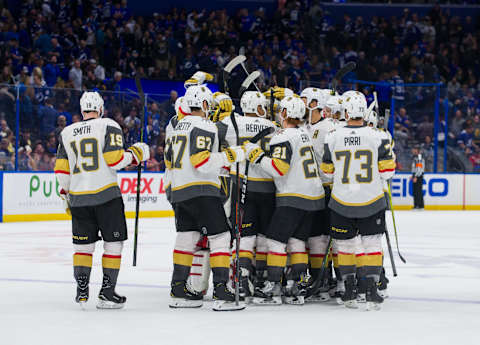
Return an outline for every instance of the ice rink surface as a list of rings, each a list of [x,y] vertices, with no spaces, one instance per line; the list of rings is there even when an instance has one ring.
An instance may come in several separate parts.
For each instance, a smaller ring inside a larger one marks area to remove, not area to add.
[[[295,345],[390,344],[418,345],[437,344],[480,344],[480,212],[403,211],[396,214],[402,252],[408,262],[406,266],[396,257],[399,276],[393,279],[387,259],[387,273],[390,279],[389,290],[391,297],[386,300],[381,311],[348,310],[332,303],[271,307],[250,306],[239,312],[211,312],[211,302],[205,302],[202,309],[184,310],[172,310],[168,308],[170,274],[172,267],[172,250],[175,236],[173,219],[142,219],[140,225],[138,267],[132,267],[132,239],[127,242],[124,252],[117,291],[129,298],[124,310],[95,310],[95,302],[101,280],[101,265],[102,245],[98,242],[94,260],[91,288],[91,297],[86,311],[82,311],[74,301],[75,286],[72,274],[72,252],[70,222],[12,223],[0,225],[0,289],[2,296],[0,303],[0,345],[91,345],[209,344],[283,344]],[[129,221],[130,238],[132,238],[133,221]],[[393,230],[389,220],[391,240],[394,245]]]

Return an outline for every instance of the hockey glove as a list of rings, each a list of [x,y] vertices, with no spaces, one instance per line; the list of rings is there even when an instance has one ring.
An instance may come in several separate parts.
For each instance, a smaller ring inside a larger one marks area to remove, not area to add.
[[[276,86],[274,87],[273,88],[273,97],[276,99],[281,100],[286,97],[289,97],[294,95],[293,91],[290,89]],[[264,92],[264,94],[266,97],[270,97],[270,90]]]
[[[263,157],[264,157],[265,153],[258,144],[250,143],[252,142],[246,141],[243,146],[246,153],[247,158],[249,162],[254,163],[259,163]]]
[[[231,112],[235,109],[231,98],[227,95],[223,93],[219,92],[215,92],[213,95],[214,105],[215,103],[216,108],[214,112],[211,117],[212,122],[217,122],[221,121],[227,117],[230,116]]]
[[[133,145],[127,149],[133,156],[133,160],[131,164],[138,165],[142,162],[148,160],[150,157],[150,152],[149,147],[146,143],[138,142]]]
[[[241,162],[246,159],[245,158],[245,153],[244,149],[240,146],[232,146],[234,147],[229,147],[224,149],[223,152],[225,154],[227,161],[228,164],[232,164],[234,163]]]
[[[191,86],[196,85],[201,85],[208,81],[212,81],[214,76],[210,74],[205,72],[199,71],[197,71],[192,77],[184,82],[184,86],[186,89]]]
[[[69,196],[67,192],[62,188],[60,191],[60,198],[62,199],[62,203],[65,210],[68,215],[71,215],[71,213],[69,201]]]

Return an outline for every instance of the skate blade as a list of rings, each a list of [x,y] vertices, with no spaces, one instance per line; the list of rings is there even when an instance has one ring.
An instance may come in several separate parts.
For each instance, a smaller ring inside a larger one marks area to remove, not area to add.
[[[358,304],[356,300],[351,300],[349,301],[345,301],[344,304],[345,307],[351,309],[358,309]]]
[[[366,302],[366,311],[379,311],[381,309],[381,305],[380,303],[372,302]]]
[[[285,297],[285,302],[286,304],[295,305],[303,305],[305,302],[304,296],[298,296],[294,297]]]
[[[386,291],[388,290],[378,290],[378,295],[385,299],[386,298],[390,297],[389,296],[388,292]]]
[[[253,300],[253,304],[258,305],[282,305],[283,302],[282,301],[281,297],[277,296],[279,297],[272,297],[271,299],[267,299],[259,297],[254,297]]]
[[[83,301],[79,301],[77,302],[80,307],[81,310],[86,310],[86,306],[87,300],[81,300]]]
[[[329,294],[330,293],[319,293],[321,294],[311,296],[307,298],[305,298],[305,302],[326,302],[330,300],[331,298]]]
[[[188,300],[181,298],[171,298],[169,305],[170,308],[199,308],[203,306],[203,300]]]
[[[335,297],[337,298],[335,299],[337,304],[340,305],[344,305],[344,304],[343,300],[339,297]]]
[[[366,294],[358,294],[357,297],[357,302],[360,303],[366,303]]]
[[[97,309],[121,309],[124,307],[124,303],[117,303],[109,301],[107,301],[99,299],[96,306]]]
[[[240,302],[237,306],[236,302],[232,302],[226,301],[216,300],[218,301],[214,301],[214,304],[212,309],[215,311],[237,311],[242,310],[246,308],[246,304],[244,302]]]

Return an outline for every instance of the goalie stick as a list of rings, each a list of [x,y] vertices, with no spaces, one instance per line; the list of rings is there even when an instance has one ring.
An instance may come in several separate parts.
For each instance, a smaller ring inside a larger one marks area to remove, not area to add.
[[[137,257],[138,235],[139,216],[140,208],[140,189],[141,183],[142,163],[140,162],[137,168],[137,182],[136,197],[135,220],[134,241],[133,262],[133,266],[136,267]],[[140,136],[140,141],[143,142],[144,133],[145,117],[145,111],[146,103],[145,94],[144,94],[140,79],[137,75],[135,79],[137,88],[141,102],[143,110],[141,119]]]

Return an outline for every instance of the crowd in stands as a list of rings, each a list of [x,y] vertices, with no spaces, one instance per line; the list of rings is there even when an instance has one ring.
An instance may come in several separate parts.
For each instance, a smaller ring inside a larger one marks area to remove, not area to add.
[[[185,80],[199,69],[220,77],[222,67],[233,57],[241,53],[248,57],[247,66],[249,70],[259,69],[262,73],[260,84],[264,86],[274,85],[290,87],[296,91],[308,84],[326,87],[337,70],[349,61],[357,62],[357,70],[348,77],[364,80],[389,81],[395,84],[437,82],[443,82],[442,99],[448,96],[450,112],[448,136],[439,141],[456,147],[465,153],[475,167],[480,169],[480,63],[479,56],[480,32],[478,19],[453,17],[436,5],[423,17],[406,10],[391,18],[351,18],[347,15],[336,21],[317,0],[281,1],[273,16],[268,16],[262,7],[253,12],[243,8],[230,16],[226,10],[217,11],[173,9],[164,13],[152,13],[151,17],[132,16],[126,0],[118,1],[98,0],[75,2],[59,0],[55,1],[22,1],[18,8],[0,7],[0,84],[20,85],[21,119],[19,169],[52,170],[58,134],[64,126],[81,119],[77,102],[82,90],[98,89],[106,99],[105,115],[114,118],[123,126],[127,143],[138,139],[141,106],[136,98],[118,95],[122,78],[139,77],[166,80]],[[392,92],[397,99],[396,126],[397,151],[407,152],[413,144],[421,145],[426,156],[432,152],[433,130],[433,111],[423,111],[433,106],[434,88],[420,88],[411,97],[400,87],[393,87]],[[172,114],[176,92],[169,99],[150,102],[148,108],[148,136],[154,158],[148,164],[153,170],[163,170],[164,128]],[[2,85],[0,92],[1,141],[0,146],[0,168],[11,169],[14,164],[15,88]]]

